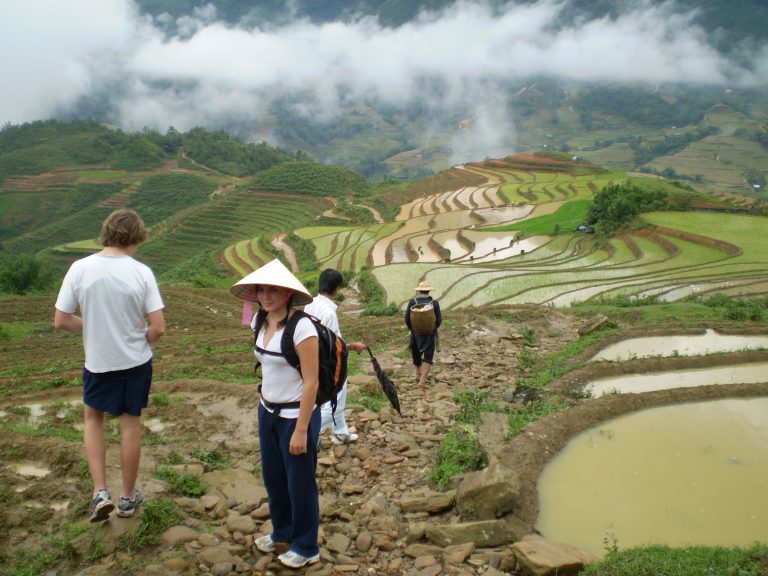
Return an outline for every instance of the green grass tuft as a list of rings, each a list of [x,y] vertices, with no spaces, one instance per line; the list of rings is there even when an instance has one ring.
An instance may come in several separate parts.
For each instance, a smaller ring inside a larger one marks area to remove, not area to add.
[[[167,466],[159,466],[155,468],[155,476],[167,483],[173,492],[189,497],[198,498],[207,492],[207,485],[191,473],[180,473]]]
[[[756,544],[747,548],[706,547],[672,548],[661,546],[653,546],[623,550],[612,549],[602,561],[587,567],[581,572],[581,576],[705,576],[713,575],[724,576],[768,576],[768,547],[764,544]]]

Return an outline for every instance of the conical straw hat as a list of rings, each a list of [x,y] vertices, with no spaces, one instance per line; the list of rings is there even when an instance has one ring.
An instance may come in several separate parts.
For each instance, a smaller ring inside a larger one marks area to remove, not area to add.
[[[414,289],[414,291],[425,292],[429,292],[433,290],[432,286],[430,285],[428,281],[421,281],[418,286]]]
[[[313,298],[309,291],[279,260],[275,259],[259,268],[240,280],[230,288],[230,293],[235,296],[244,300],[256,301],[255,286],[260,285],[269,285],[287,288],[294,291],[293,304],[297,306],[301,306],[312,302]]]

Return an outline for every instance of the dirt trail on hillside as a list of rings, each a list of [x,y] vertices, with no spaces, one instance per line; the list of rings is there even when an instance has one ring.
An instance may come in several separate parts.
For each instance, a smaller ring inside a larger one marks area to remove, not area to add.
[[[285,233],[281,233],[272,238],[271,242],[273,246],[284,254],[290,265],[290,268],[293,273],[297,273],[299,269],[298,263],[293,250],[285,241],[287,234]]]

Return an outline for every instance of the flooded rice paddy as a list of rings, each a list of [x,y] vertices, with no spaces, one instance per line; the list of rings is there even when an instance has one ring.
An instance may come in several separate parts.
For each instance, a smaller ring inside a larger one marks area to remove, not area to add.
[[[621,548],[653,544],[676,546],[701,545],[750,545],[756,541],[768,542],[768,419],[768,398],[733,399],[668,406],[635,412],[604,423],[572,439],[544,470],[538,484],[540,506],[537,528],[546,538],[572,544],[602,556],[606,546],[615,543]]]
[[[638,393],[677,388],[711,385],[750,383],[764,382],[768,381],[768,362],[757,362],[711,368],[678,370],[659,373],[631,374],[601,379],[590,382],[585,385],[584,390],[590,392],[593,397],[599,397],[605,394],[616,393]]]
[[[691,335],[656,336],[627,339],[608,346],[596,354],[591,360],[623,361],[632,359],[659,356],[689,356],[759,349],[768,349],[768,335],[725,335],[711,329],[707,329],[704,334]]]

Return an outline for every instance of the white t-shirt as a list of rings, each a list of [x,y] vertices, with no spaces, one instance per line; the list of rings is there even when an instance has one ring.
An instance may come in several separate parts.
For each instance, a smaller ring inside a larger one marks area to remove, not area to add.
[[[254,350],[257,359],[262,365],[262,387],[261,392],[263,399],[271,403],[282,404],[301,401],[304,383],[300,371],[291,366],[284,357],[258,353]],[[307,318],[301,318],[296,326],[293,337],[294,348],[304,340],[311,337],[317,338],[317,332],[311,321]],[[264,346],[264,326],[256,337],[256,345],[267,351],[281,353],[280,344],[285,327],[279,328],[273,335],[268,344]],[[280,416],[287,418],[298,418],[299,408],[289,408],[280,410]],[[255,315],[250,325],[255,330]]]
[[[322,294],[318,294],[311,303],[304,307],[305,312],[314,316],[324,325],[333,331],[339,338],[343,338],[341,332],[337,312],[338,305],[332,300]]]
[[[313,299],[313,302],[304,307],[305,312],[314,316],[320,320],[322,324],[331,329],[338,337],[342,337],[337,314],[337,304],[327,297],[320,294]]]
[[[149,267],[129,256],[111,256],[94,254],[73,263],[63,281],[55,306],[61,312],[74,314],[79,307],[83,322],[83,343],[85,354],[85,366],[90,372],[101,373],[131,368],[142,365],[151,359],[152,353],[150,345],[146,338],[147,324],[144,315],[164,308],[163,302],[154,275]]]

